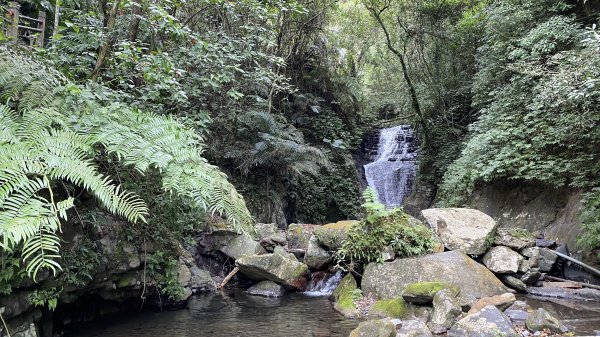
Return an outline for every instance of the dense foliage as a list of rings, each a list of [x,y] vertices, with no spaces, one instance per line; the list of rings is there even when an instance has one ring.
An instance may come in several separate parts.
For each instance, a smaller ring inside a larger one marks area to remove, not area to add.
[[[350,228],[348,235],[341,248],[336,254],[339,261],[351,265],[363,265],[375,261],[384,262],[384,254],[393,254],[398,257],[405,257],[424,254],[430,252],[434,245],[433,233],[419,221],[406,214],[400,209],[386,210],[384,205],[378,202],[374,191],[367,188],[363,194],[364,202],[363,206],[366,213],[366,218]]]

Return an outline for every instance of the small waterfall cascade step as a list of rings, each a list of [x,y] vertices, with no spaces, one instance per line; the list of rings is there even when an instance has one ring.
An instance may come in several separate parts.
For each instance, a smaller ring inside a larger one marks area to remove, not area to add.
[[[415,139],[415,131],[408,125],[401,125],[380,130],[377,153],[374,157],[372,162],[364,165],[365,174],[368,186],[376,191],[379,201],[390,209],[395,207],[399,207],[406,196],[410,193],[415,175],[416,171],[416,162],[418,145]]]
[[[313,273],[309,282],[307,289],[303,294],[316,297],[321,296],[327,296],[331,295],[339,283],[341,282],[343,274],[342,271],[337,271],[334,275],[323,273],[320,275],[314,275],[318,273]]]

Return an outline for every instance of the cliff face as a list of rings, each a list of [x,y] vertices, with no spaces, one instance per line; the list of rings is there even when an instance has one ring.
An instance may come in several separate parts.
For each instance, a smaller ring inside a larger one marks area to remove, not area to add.
[[[478,187],[467,201],[466,206],[480,210],[496,219],[501,227],[509,227],[524,228],[536,233],[544,234],[545,238],[565,242],[571,249],[575,249],[577,237],[581,232],[581,228],[578,216],[582,206],[582,191],[578,190],[562,188],[558,189],[550,187],[528,183],[518,182],[498,182]]]

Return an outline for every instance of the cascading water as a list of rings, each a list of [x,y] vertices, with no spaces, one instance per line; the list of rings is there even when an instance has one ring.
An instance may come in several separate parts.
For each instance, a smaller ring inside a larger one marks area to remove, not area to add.
[[[331,295],[339,283],[341,282],[343,274],[340,270],[333,275],[324,273],[318,276],[313,273],[309,282],[307,289],[303,294],[310,296],[327,296]]]
[[[414,138],[414,130],[408,125],[401,125],[394,127],[380,130],[378,148],[374,161],[364,166],[366,179],[369,187],[373,188],[376,192],[380,202],[390,208],[399,207],[405,197],[411,191],[412,185],[416,170],[417,145]]]

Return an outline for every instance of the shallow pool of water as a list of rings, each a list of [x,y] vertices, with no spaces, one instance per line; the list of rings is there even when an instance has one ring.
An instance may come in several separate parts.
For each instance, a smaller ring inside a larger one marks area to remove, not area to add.
[[[345,337],[358,325],[356,321],[346,319],[334,310],[330,301],[325,297],[310,297],[295,293],[287,294],[280,299],[249,296],[240,291],[229,294],[215,294],[199,295],[192,298],[187,309],[172,311],[142,313],[134,316],[117,317],[96,322],[66,332],[65,336],[74,337],[180,337],[205,336],[286,337]]]
[[[523,299],[534,309],[543,308],[559,319],[577,336],[596,336],[600,335],[600,302],[596,301],[576,301],[535,297],[524,297]]]

